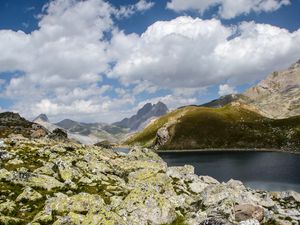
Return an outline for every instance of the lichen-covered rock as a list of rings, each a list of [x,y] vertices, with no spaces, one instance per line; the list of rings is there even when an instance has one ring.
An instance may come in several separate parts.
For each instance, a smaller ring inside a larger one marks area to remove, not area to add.
[[[200,224],[203,225],[227,225],[227,224],[229,225],[230,223],[225,223],[227,222],[221,219],[216,217],[217,218],[209,218],[205,220]]]
[[[5,180],[9,178],[11,174],[10,173],[10,172],[5,169],[0,169],[0,180]]]
[[[278,199],[287,200],[294,201],[300,203],[300,194],[294,191],[289,191],[285,192],[281,192],[273,193],[274,197]]]
[[[60,177],[63,181],[70,181],[73,179],[78,178],[80,177],[80,173],[77,168],[72,165],[72,160],[71,156],[70,158],[61,157],[54,160],[53,161],[54,164],[52,168],[57,171]]]
[[[207,220],[207,216],[206,212],[205,212],[201,210],[197,211],[199,212],[190,212],[186,214],[186,223],[189,225],[201,224],[205,221]]]
[[[1,139],[0,140],[0,148],[3,147],[5,147],[4,141]]]
[[[62,141],[68,140],[68,134],[63,130],[59,128],[57,128],[53,130],[48,136],[48,138],[55,140]]]
[[[29,224],[33,225],[48,224],[71,224],[152,225],[183,224],[194,225],[198,224],[217,225],[237,224],[242,220],[241,224],[257,224],[258,219],[262,223],[271,224],[275,221],[280,224],[299,223],[300,219],[299,200],[299,194],[295,192],[270,193],[265,191],[258,191],[245,188],[241,182],[232,180],[226,183],[220,183],[216,180],[207,176],[196,176],[193,166],[175,167],[170,167],[155,153],[148,149],[134,148],[126,155],[121,155],[111,150],[93,146],[84,146],[76,143],[56,141],[46,139],[7,138],[3,140],[8,145],[1,147],[0,154],[1,161],[0,176],[0,224]]]
[[[13,159],[11,160],[10,160],[6,163],[9,165],[14,165],[23,164],[24,162],[22,160],[18,159]]]
[[[239,225],[260,225],[259,221],[255,219],[248,219],[250,220],[246,220],[239,223]]]
[[[48,190],[50,190],[56,188],[60,188],[64,185],[53,177],[41,174],[32,173],[25,170],[21,170],[24,168],[22,168],[18,171],[14,171],[10,172],[5,169],[1,169],[0,172],[0,179],[7,180],[5,181],[16,185],[35,187],[40,188],[42,188]]]
[[[186,165],[182,167],[169,167],[167,171],[167,175],[172,178],[183,179],[187,177],[189,175],[194,175],[194,167],[190,165]]]
[[[12,213],[15,209],[16,207],[16,205],[13,201],[9,200],[5,201],[7,202],[0,203],[0,213],[3,214],[8,214]]]
[[[23,191],[16,199],[17,202],[22,201],[36,201],[44,197],[39,193],[33,189],[29,187],[25,187],[25,189]]]
[[[60,193],[56,193],[55,197],[51,198],[46,201],[45,206],[46,211],[51,211],[60,214],[67,212],[83,213],[90,212],[97,212],[103,207],[104,203],[103,199],[98,195],[93,195],[86,193],[79,193],[79,194],[68,197],[67,195]]]
[[[63,183],[60,182],[56,179],[50,176],[45,175],[41,174],[37,174],[39,175],[36,175],[29,177],[27,182],[26,182],[28,186],[42,188],[48,190],[50,190],[56,188],[60,188],[64,186]]]
[[[15,218],[16,217],[4,216],[0,215],[0,224],[6,225],[17,224],[22,224],[22,222],[25,222],[21,219]]]
[[[103,208],[103,209],[94,214],[90,213],[85,216],[82,222],[82,224],[96,224],[113,225],[132,225],[130,224],[129,224],[122,218],[117,214],[111,211],[107,210]]]
[[[153,225],[164,224],[170,224],[174,221],[176,217],[175,208],[171,201],[162,194],[156,192],[152,190],[148,190],[137,188],[132,190],[120,205],[117,210],[117,213],[123,217],[127,217],[129,224],[136,225],[145,225],[149,224]]]
[[[32,221],[33,223],[44,224],[50,224],[53,219],[51,211],[41,211],[39,212],[35,215],[35,216]]]
[[[6,160],[9,160],[13,158],[14,154],[4,150],[0,150],[0,160],[4,160],[2,161]],[[3,141],[2,147],[6,147],[5,146]]]

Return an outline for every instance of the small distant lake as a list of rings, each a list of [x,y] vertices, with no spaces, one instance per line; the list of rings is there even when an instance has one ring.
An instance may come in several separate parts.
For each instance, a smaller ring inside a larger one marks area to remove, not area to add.
[[[125,154],[129,153],[130,149],[131,148],[121,147],[116,147],[112,149],[117,152],[127,153]]]
[[[167,162],[168,166],[182,166],[186,164],[193,165],[195,168],[195,173],[198,175],[207,175],[213,177],[221,182],[223,181],[227,182],[231,178],[242,181],[245,185],[254,189],[259,189],[273,191],[283,191],[292,190],[300,192],[300,155],[298,154],[283,153],[277,152],[239,152],[227,151],[225,152],[185,152],[159,153],[160,156]]]

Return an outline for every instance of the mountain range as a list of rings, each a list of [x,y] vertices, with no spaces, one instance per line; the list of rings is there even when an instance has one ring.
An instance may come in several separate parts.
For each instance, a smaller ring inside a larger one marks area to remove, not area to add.
[[[86,144],[94,144],[101,141],[106,140],[112,143],[116,143],[123,138],[129,133],[143,129],[150,121],[155,119],[167,113],[168,109],[166,105],[161,102],[156,103],[158,104],[153,104],[149,103],[145,104],[136,114],[129,118],[125,118],[119,122],[116,122],[112,124],[102,123],[87,123],[79,122],[69,119],[65,119],[57,123],[51,123],[48,118],[46,114],[41,114],[32,121],[42,126],[46,129],[51,132],[56,128],[60,128],[64,130],[68,133],[68,137],[81,143]]]
[[[117,142],[125,139],[124,144],[149,146],[161,149],[219,148],[261,148],[300,149],[300,60],[283,71],[275,71],[255,86],[250,88],[243,93],[224,96],[202,105],[181,107],[170,112],[165,104],[161,102],[155,104],[147,103],[131,117],[112,124],[102,123],[84,123],[67,119],[52,124],[44,113],[31,122],[14,113],[7,112],[0,115],[0,137],[5,137],[12,133],[21,134],[25,137],[44,137],[58,128],[65,130],[70,138],[84,144],[94,144],[101,141]]]
[[[255,86],[240,94],[235,94],[224,96],[205,104],[197,106],[185,106],[171,112],[161,117],[153,123],[149,124],[145,129],[135,134],[126,140],[125,144],[134,145],[138,144],[146,146],[154,146],[160,149],[180,149],[203,148],[265,148],[288,149],[300,149],[300,60],[286,70],[274,72]]]

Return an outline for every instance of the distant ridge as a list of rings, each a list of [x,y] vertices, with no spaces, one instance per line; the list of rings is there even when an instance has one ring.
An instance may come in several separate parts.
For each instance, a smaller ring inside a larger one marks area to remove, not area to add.
[[[55,124],[56,125],[61,127],[67,130],[73,128],[71,127],[80,126],[80,122],[77,122],[70,119],[65,119]]]
[[[288,69],[281,71],[276,71],[272,73],[256,85],[250,88],[243,93],[239,94],[232,94],[224,96],[204,104],[196,106],[204,107],[219,108],[229,104],[237,105],[253,111],[269,118],[273,118],[282,119],[300,115],[300,59],[297,62],[291,65]],[[183,106],[183,108],[188,106]]]
[[[201,105],[201,106],[208,107],[218,108],[228,104],[239,99],[240,97],[241,99],[241,95],[239,94],[230,94],[228,95],[222,96],[219,98],[211,101],[207,103]]]
[[[35,121],[40,120],[45,122],[49,122],[49,120],[46,114],[40,114],[40,115],[36,117],[33,121]]]
[[[135,131],[141,129],[152,119],[165,115],[168,111],[168,107],[163,103],[159,101],[159,102],[155,104],[149,103],[145,104],[142,108],[138,110],[137,114],[136,114],[129,118],[126,118],[118,122],[114,123],[114,125],[125,128],[129,128],[131,131]]]
[[[88,138],[93,139],[86,144],[94,143],[92,144],[94,144],[105,140],[114,143],[118,142],[118,140],[122,138],[127,132],[127,130],[123,128],[117,127],[117,126],[105,123],[87,123],[79,122],[69,119],[65,119],[61,121],[55,124],[55,125],[63,128],[68,131],[71,135],[71,137],[73,133],[74,138],[80,139],[82,140],[78,140],[82,143],[86,141],[81,139],[86,138],[84,139]]]

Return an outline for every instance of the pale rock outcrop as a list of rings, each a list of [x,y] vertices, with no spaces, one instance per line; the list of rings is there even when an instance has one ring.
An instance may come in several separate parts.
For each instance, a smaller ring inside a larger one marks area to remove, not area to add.
[[[274,72],[256,86],[249,89],[242,95],[246,97],[246,99],[244,99],[246,103],[255,107],[259,112],[268,117],[275,118],[285,118],[293,116],[300,115],[300,60],[291,66],[286,70],[278,72]]]
[[[161,146],[162,146],[167,143],[170,137],[169,133],[168,128],[167,126],[164,126],[158,130],[156,134],[156,145]]]

